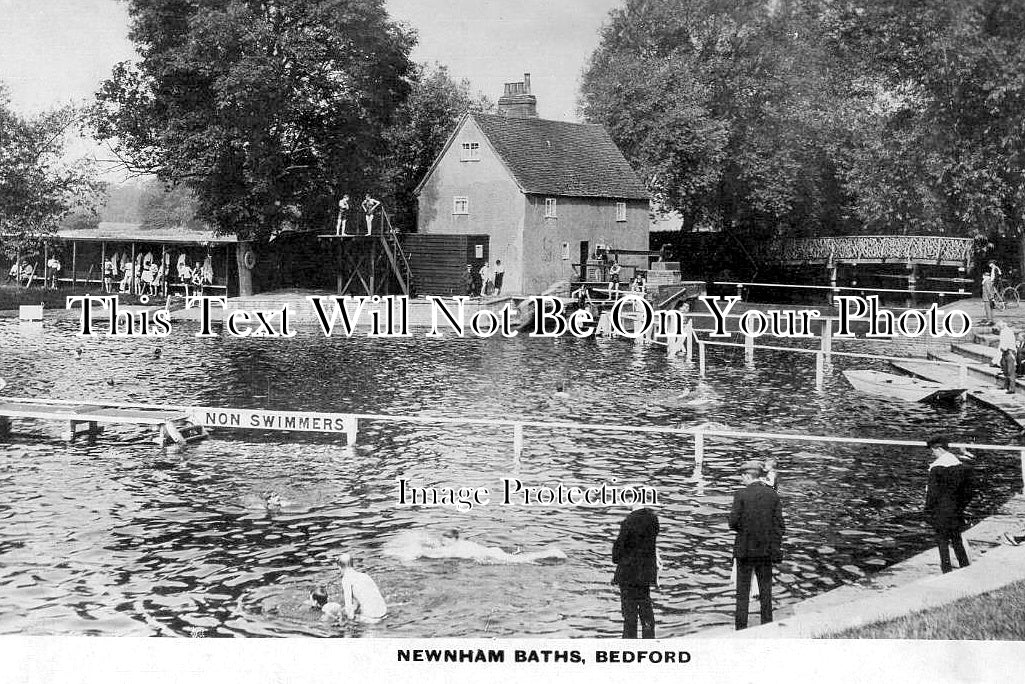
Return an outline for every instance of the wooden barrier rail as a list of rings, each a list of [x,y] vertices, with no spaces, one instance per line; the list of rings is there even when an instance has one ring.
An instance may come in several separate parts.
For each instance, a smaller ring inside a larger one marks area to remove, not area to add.
[[[161,404],[152,405],[91,400],[76,401],[75,404],[127,409],[177,411],[190,415],[197,424],[206,424],[199,418],[208,413],[241,412],[308,416],[331,422],[331,429],[308,430],[314,432],[345,433],[349,447],[354,445],[360,421],[438,425],[463,425],[511,429],[514,455],[518,462],[525,438],[525,429],[552,431],[588,431],[672,435],[694,438],[694,463],[697,472],[705,460],[706,440],[713,438],[784,441],[860,445],[873,445],[926,448],[923,440],[902,440],[881,438],[849,437],[711,428],[703,426],[674,426],[598,424],[573,421],[548,421],[502,418],[484,418],[366,413],[322,413],[188,406]],[[1022,469],[1023,492],[1025,490],[1025,446],[966,443],[952,443],[951,446],[990,451],[1018,453]],[[61,402],[51,399],[2,397],[4,400],[24,404],[52,404]],[[238,425],[232,429],[259,429],[292,431],[297,428]],[[334,429],[334,425],[342,425],[344,429]]]

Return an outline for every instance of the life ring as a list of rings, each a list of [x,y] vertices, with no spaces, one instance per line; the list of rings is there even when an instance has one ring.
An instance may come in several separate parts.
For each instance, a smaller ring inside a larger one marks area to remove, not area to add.
[[[245,267],[249,270],[254,270],[256,263],[256,259],[255,252],[250,249],[245,252],[243,256],[243,263]]]

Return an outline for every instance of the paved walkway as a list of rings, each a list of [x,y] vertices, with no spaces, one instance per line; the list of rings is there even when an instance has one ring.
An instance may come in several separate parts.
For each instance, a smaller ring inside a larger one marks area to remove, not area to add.
[[[992,591],[1025,578],[1025,546],[1000,545],[996,540],[1005,532],[1019,532],[1025,524],[1025,496],[1019,495],[1007,503],[994,515],[982,521],[964,534],[972,548],[973,565],[947,574],[940,573],[937,549],[933,548],[869,577],[861,583],[842,587],[776,612],[776,622],[738,632],[728,628],[718,628],[701,632],[692,636],[719,638],[814,638],[944,605],[960,599]],[[757,623],[757,601],[752,601],[752,621]]]
[[[973,326],[983,319],[984,313],[983,300],[979,298],[963,299],[941,307],[942,310],[959,309],[969,315],[973,322]],[[994,320],[1004,320],[1020,330],[1025,329],[1025,303],[1016,307],[994,312]]]

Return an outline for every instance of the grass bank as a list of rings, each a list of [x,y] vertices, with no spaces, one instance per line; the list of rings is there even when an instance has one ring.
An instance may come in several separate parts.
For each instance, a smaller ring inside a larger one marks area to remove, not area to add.
[[[951,604],[937,608],[913,613],[906,616],[826,635],[824,638],[867,639],[932,639],[955,640],[1025,640],[1025,581],[1020,581],[995,591],[985,593],[978,596],[961,599]]]

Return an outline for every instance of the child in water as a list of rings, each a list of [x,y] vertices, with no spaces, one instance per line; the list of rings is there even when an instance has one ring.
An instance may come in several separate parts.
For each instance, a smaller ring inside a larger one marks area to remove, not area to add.
[[[329,597],[324,587],[319,585],[310,590],[310,595],[311,606],[313,610],[318,611],[322,614],[322,620],[334,622],[340,620],[344,613],[342,605],[339,602],[329,601]]]

